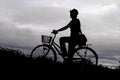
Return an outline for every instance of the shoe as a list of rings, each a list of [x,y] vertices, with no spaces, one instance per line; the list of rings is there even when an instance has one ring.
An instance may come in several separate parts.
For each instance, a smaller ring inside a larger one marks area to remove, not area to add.
[[[70,59],[66,58],[65,58],[63,62],[65,64],[71,64],[72,62]]]
[[[59,55],[63,56],[61,57],[65,57],[68,56],[64,53],[59,53]]]

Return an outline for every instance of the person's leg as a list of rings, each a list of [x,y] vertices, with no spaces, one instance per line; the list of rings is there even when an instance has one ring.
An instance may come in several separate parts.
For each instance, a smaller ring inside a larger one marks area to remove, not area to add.
[[[68,50],[68,61],[67,59],[68,63],[70,63],[72,62],[72,60],[75,50],[75,45],[72,41],[69,43]]]
[[[70,39],[69,37],[61,37],[60,40],[60,47],[63,54],[67,55],[67,53],[66,44],[64,43],[68,43]]]

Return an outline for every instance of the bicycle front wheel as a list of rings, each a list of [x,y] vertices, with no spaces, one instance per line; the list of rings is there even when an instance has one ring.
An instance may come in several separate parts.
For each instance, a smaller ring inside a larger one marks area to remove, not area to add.
[[[82,48],[77,48],[75,53],[73,57],[73,59],[84,60],[88,63],[90,63],[96,65],[98,64],[98,56],[96,52],[92,49],[88,47],[80,47]]]
[[[46,58],[51,60],[52,61],[56,62],[57,58],[55,51],[50,45],[39,45],[37,46],[32,50],[31,55],[32,58]]]

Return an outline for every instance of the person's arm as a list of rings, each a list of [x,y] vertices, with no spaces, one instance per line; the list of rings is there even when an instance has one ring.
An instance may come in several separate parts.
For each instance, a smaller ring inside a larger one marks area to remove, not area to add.
[[[60,31],[66,30],[66,29],[70,27],[71,23],[71,20],[68,25],[57,30],[53,30],[52,33],[56,34]]]
[[[70,27],[71,24],[71,20],[68,25],[57,30],[57,32],[65,30]]]
[[[81,23],[79,19],[77,21],[79,22],[77,22],[80,27],[80,32],[79,30],[80,34],[82,34],[81,25]]]
[[[70,26],[66,26],[64,27],[63,27],[57,30],[58,32],[61,31],[65,30]]]
[[[63,27],[57,30],[53,30],[52,33],[56,34],[60,31],[62,31],[68,28],[70,26],[67,26]]]
[[[80,34],[82,34],[81,25],[81,23],[79,19],[80,30]]]

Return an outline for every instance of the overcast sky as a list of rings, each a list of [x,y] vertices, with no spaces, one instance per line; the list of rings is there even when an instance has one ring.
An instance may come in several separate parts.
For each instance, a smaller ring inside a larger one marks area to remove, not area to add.
[[[73,9],[74,8],[78,9],[79,13],[78,18],[80,19],[82,26],[81,26],[83,33],[85,33],[88,39],[88,42],[92,44],[95,49],[99,50],[108,52],[112,52],[118,54],[120,53],[120,0],[0,0],[0,44],[3,44],[17,46],[27,46],[25,47],[36,46],[39,42],[40,44],[40,35],[45,34],[50,34],[50,32],[54,29],[58,29],[64,26],[71,20],[69,17],[69,10]],[[68,35],[69,35],[69,29],[64,32],[60,32],[59,36]]]

